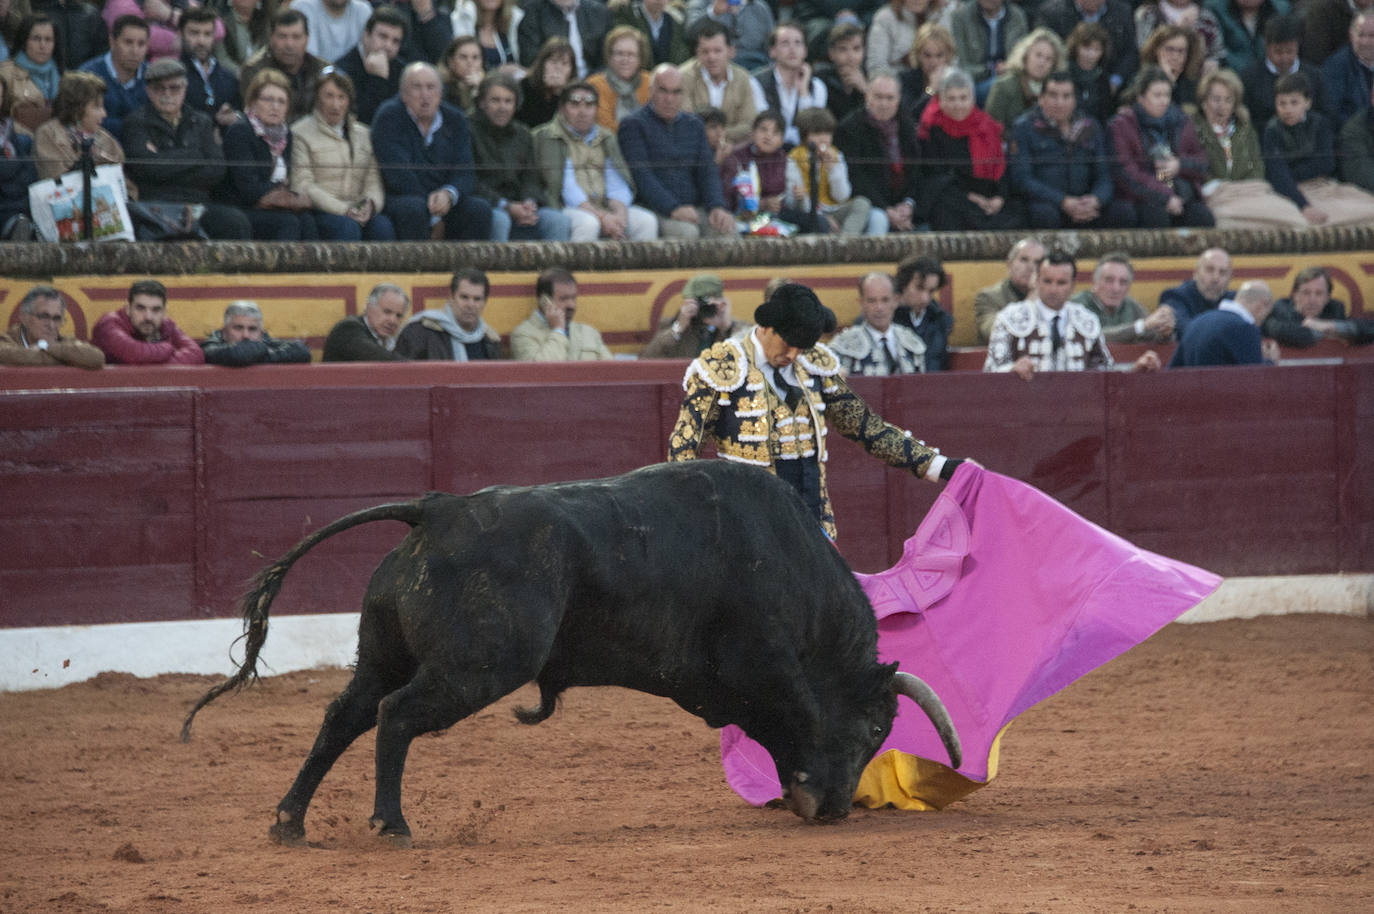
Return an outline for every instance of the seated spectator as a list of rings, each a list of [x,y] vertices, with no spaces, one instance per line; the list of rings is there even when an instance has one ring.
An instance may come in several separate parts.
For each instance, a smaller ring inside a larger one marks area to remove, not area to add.
[[[520,85],[521,103],[515,118],[532,130],[552,119],[558,109],[563,91],[575,78],[575,59],[572,47],[565,39],[551,38],[539,51]]]
[[[354,362],[407,361],[406,357],[394,351],[397,333],[411,305],[410,295],[394,283],[384,282],[376,285],[367,296],[364,314],[345,317],[332,328],[325,341],[322,356],[323,362]]]
[[[106,85],[105,106],[107,114],[103,125],[112,135],[122,136],[124,117],[149,101],[146,85],[146,61],[149,31],[147,23],[139,17],[130,15],[117,18],[111,27],[109,44],[110,50],[103,56],[86,61],[78,69],[99,76]]]
[[[807,214],[811,212],[812,177],[811,168],[814,155],[817,166],[815,178],[816,211],[826,222],[828,232],[850,235],[864,234],[869,228],[872,206],[865,197],[853,195],[848,168],[844,155],[834,143],[836,120],[828,109],[812,108],[799,112],[795,121],[802,141],[788,154],[785,176],[786,182],[785,196],[792,207]]]
[[[271,26],[280,8],[280,0],[210,0],[209,6],[219,14],[225,29],[224,39],[216,48],[216,54],[235,67],[241,67],[260,50],[266,47]]]
[[[432,65],[416,61],[403,70],[400,95],[381,105],[372,124],[373,150],[379,164],[387,196],[385,208],[400,240],[427,240],[431,237],[470,240],[486,240],[491,236],[491,205],[473,194],[474,166],[470,135],[465,117],[459,109],[441,101],[440,77]]]
[[[1028,382],[1036,372],[1057,371],[1111,370],[1115,364],[1102,334],[1101,322],[1087,308],[1069,300],[1077,267],[1069,254],[1053,251],[1039,264],[1035,280],[1035,294],[1025,301],[1013,302],[999,312],[991,332],[984,372],[1012,372]],[[1148,350],[1130,366],[1130,371],[1152,371],[1161,368],[1157,354]]]
[[[666,0],[612,0],[609,4],[613,25],[624,25],[634,28],[646,37],[649,50],[639,65],[647,69],[663,63],[684,64],[692,54],[681,12]],[[610,66],[609,54],[605,65]]]
[[[726,137],[727,123],[725,114],[718,108],[708,107],[698,113],[707,135],[708,143],[714,151],[715,160],[718,166],[727,157],[734,147]]]
[[[858,25],[846,22],[835,26],[831,29],[827,38],[828,62],[819,64],[816,68],[816,75],[826,87],[827,107],[837,121],[864,107],[867,78],[864,66],[864,32]]]
[[[513,331],[511,337],[512,358],[521,361],[561,361],[608,360],[613,357],[598,331],[589,325],[573,320],[577,304],[577,283],[570,272],[560,267],[551,267],[541,273],[536,282],[537,305],[532,314]]]
[[[482,64],[481,47],[474,35],[454,37],[439,64],[439,71],[444,89],[444,100],[463,111],[467,115],[471,115],[475,109],[475,96],[477,88],[485,74]]]
[[[1238,74],[1244,72],[1251,66],[1262,61],[1264,54],[1264,34],[1270,22],[1287,14],[1290,8],[1289,0],[1206,0],[1206,6],[1218,21],[1225,52],[1220,64]]]
[[[1153,57],[1145,58],[1144,49],[1150,38],[1160,27],[1172,25],[1180,27],[1199,37],[1203,45],[1202,51],[1207,71],[1218,68],[1224,58],[1226,49],[1222,39],[1220,25],[1213,13],[1196,0],[1147,0],[1135,8],[1136,43],[1142,50],[1142,65],[1151,64],[1163,66]],[[1202,64],[1199,71],[1192,74],[1191,79],[1200,78]]]
[[[1351,117],[1340,130],[1339,147],[1341,151],[1340,174],[1344,181],[1370,192],[1374,192],[1374,101],[1371,106]],[[1374,86],[1370,93],[1374,100]]]
[[[1161,228],[1184,226],[1211,227],[1215,222],[1202,197],[1202,185],[1207,175],[1207,160],[1191,120],[1171,101],[1172,85],[1164,71],[1154,66],[1145,66],[1140,70],[1128,92],[1133,102],[1119,111],[1108,124],[1116,157],[1115,196],[1135,205],[1140,228]]]
[[[690,30],[695,31],[702,19],[708,19],[724,27],[730,36],[735,51],[734,62],[749,72],[769,65],[768,49],[769,39],[776,24],[774,13],[767,0],[744,0],[736,4],[729,0],[688,0],[686,21]],[[750,112],[750,121],[755,112]]]
[[[1335,137],[1330,121],[1312,109],[1310,84],[1302,73],[1294,73],[1281,78],[1276,85],[1277,115],[1265,126],[1262,142],[1266,173],[1275,190],[1293,201],[1311,225],[1366,225],[1374,223],[1374,196],[1353,185],[1336,181]]]
[[[288,123],[307,115],[313,107],[316,81],[327,62],[306,51],[309,35],[309,27],[305,16],[295,9],[287,9],[277,14],[271,25],[267,47],[261,49],[243,64],[240,74],[240,83],[243,87],[246,101],[246,88],[258,73],[266,69],[278,70],[288,81],[289,111],[286,116]]]
[[[470,35],[478,39],[484,70],[488,72],[499,69],[518,80],[524,73],[520,63],[518,29],[525,12],[514,0],[459,0],[453,7],[451,17],[452,33],[455,38]]]
[[[1027,299],[1031,294],[1037,268],[1048,252],[1043,244],[1033,236],[1021,239],[1012,246],[1007,257],[1007,276],[997,284],[978,290],[973,301],[979,344],[986,345],[998,313],[1008,304]]]
[[[319,239],[329,241],[394,241],[396,229],[384,211],[385,195],[368,128],[349,114],[354,87],[344,71],[337,69],[323,74],[317,85],[314,112],[291,126],[291,189],[309,200]]]
[[[198,224],[212,240],[250,240],[252,231],[247,215],[237,207],[216,202],[215,195],[225,173],[224,153],[216,137],[214,122],[206,115],[185,106],[187,83],[184,66],[177,60],[163,59],[148,67],[147,91],[151,101],[132,112],[124,121],[121,142],[126,154],[125,174],[138,189],[141,203],[193,204],[205,208]]]
[[[206,6],[190,7],[181,17],[179,27],[182,51],[181,60],[188,72],[187,105],[210,116],[223,129],[234,123],[242,104],[237,73],[220,62],[214,53],[216,14]]]
[[[947,276],[939,261],[932,256],[916,254],[907,256],[898,264],[896,278],[898,305],[893,318],[894,322],[911,328],[925,345],[925,371],[929,372],[949,370],[948,338],[954,323],[953,315],[943,310],[935,296],[947,282]]]
[[[1289,297],[1275,301],[1272,311],[1262,323],[1263,336],[1277,341],[1281,346],[1299,348],[1311,347],[1328,335],[1338,337],[1342,335],[1336,329],[1337,322],[1346,322],[1346,304],[1333,298],[1333,283],[1329,271],[1322,267],[1309,267],[1302,270],[1295,276]]]
[[[1008,53],[1030,30],[1029,20],[1020,6],[1001,0],[969,0],[956,7],[948,23],[954,39],[958,65],[966,70],[975,82],[977,89],[976,101],[980,104],[985,100],[993,80],[1004,71]]]
[[[942,0],[888,0],[874,14],[867,33],[867,47],[863,57],[864,66],[870,73],[885,70],[897,71],[903,68],[919,28],[928,22],[935,22],[945,6]]]
[[[1106,73],[1112,95],[1131,80],[1138,66],[1136,33],[1133,17],[1133,3],[1126,0],[1045,0],[1039,4],[1035,24],[1050,28],[1068,45],[1075,31],[1085,26],[1097,26],[1104,33],[1094,39],[1101,41],[1103,52],[1099,60]],[[1068,48],[1068,55],[1071,65],[1074,59],[1074,48]],[[1091,106],[1085,106],[1080,95],[1080,109],[1088,111]]]
[[[865,164],[849,173],[854,193],[867,199],[871,206],[868,234],[879,235],[892,231],[912,231],[918,222],[923,222],[926,210],[922,204],[920,154],[915,125],[901,108],[897,80],[889,74],[878,74],[869,80],[865,109],[853,113],[838,125],[836,144],[850,162]]]
[[[438,61],[454,37],[450,17],[446,13],[447,7],[432,0],[403,0],[393,5],[405,20],[403,43],[399,55],[403,62]],[[373,0],[374,7],[381,4]]]
[[[1057,35],[1047,28],[1040,27],[1033,30],[1019,41],[1008,55],[1004,72],[994,80],[988,92],[985,108],[986,112],[1001,125],[1005,134],[1010,134],[1013,124],[1018,117],[1037,103],[1047,77],[1064,66],[1065,50]]]
[[[135,16],[145,21],[149,29],[148,58],[150,62],[164,58],[180,58],[181,46],[178,28],[181,15],[188,9],[199,5],[199,0],[126,0],[104,0],[102,17],[112,30],[116,21],[125,16]],[[224,36],[224,26],[216,25],[216,39]]]
[[[725,120],[725,145],[729,148],[748,137],[755,111],[750,75],[744,68],[733,62],[735,52],[730,31],[713,19],[703,19],[692,28],[695,57],[680,67],[684,85],[684,109],[701,115],[710,107],[721,111]]]
[[[1278,361],[1278,345],[1272,340],[1262,340],[1260,327],[1272,309],[1273,297],[1267,285],[1259,280],[1243,283],[1234,300],[1223,301],[1218,308],[1196,318],[1182,331],[1180,341],[1169,364],[1169,368],[1254,364]]]
[[[1171,83],[1171,99],[1178,107],[1195,103],[1197,82],[1203,72],[1205,60],[1202,40],[1199,33],[1184,26],[1168,24],[1161,26],[1148,36],[1140,50],[1140,67],[1155,66],[1165,73]]]
[[[1233,262],[1227,251],[1217,246],[1203,251],[1196,264],[1194,276],[1180,285],[1167,289],[1162,293],[1158,305],[1162,308],[1167,307],[1174,312],[1175,335],[1181,337],[1184,329],[1191,320],[1204,313],[1216,309],[1222,301],[1232,298],[1233,294],[1228,288],[1233,272]]]
[[[1329,110],[1334,123],[1342,125],[1357,113],[1368,109],[1371,104],[1371,75],[1374,71],[1374,6],[1362,11],[1351,19],[1347,42],[1331,55],[1321,67],[1328,98]]]
[[[1132,204],[1114,198],[1111,165],[1104,132],[1096,121],[1078,113],[1071,75],[1065,71],[1054,72],[1044,81],[1037,105],[1017,119],[1013,128],[1009,165],[1012,189],[1027,197],[1029,226],[1038,229],[1083,228],[1132,228],[1137,217]]]
[[[1241,83],[1232,71],[1223,69],[1203,77],[1199,85],[1200,109],[1192,118],[1208,161],[1208,179],[1202,188],[1205,201],[1220,228],[1307,228],[1307,222],[1294,202],[1276,193],[1265,179],[1265,169],[1259,139],[1246,108],[1241,102],[1243,91]]]
[[[64,62],[57,55],[57,40],[55,23],[46,14],[26,15],[21,21],[16,35],[13,57],[0,63],[0,79],[6,83],[7,94],[11,99],[11,118],[31,133],[50,117],[52,103],[56,96]]]
[[[243,367],[254,364],[309,363],[312,358],[308,347],[302,340],[276,340],[263,330],[263,314],[255,302],[241,300],[232,302],[225,309],[223,326],[211,333],[201,345],[207,363],[231,367]]]
[[[888,0],[793,0],[791,20],[802,26],[809,57],[815,59],[823,57],[827,34],[836,25],[848,23],[867,29],[874,14]]]
[[[675,66],[667,64],[658,66],[652,75],[650,103],[621,121],[617,137],[635,180],[637,201],[657,215],[659,235],[666,239],[694,240],[703,235],[736,235],[737,227],[733,216],[725,207],[718,170],[699,117],[681,111],[683,93],[681,75]]]
[[[786,173],[789,160],[782,143],[783,124],[781,115],[771,109],[756,115],[751,141],[737,146],[721,165],[719,171],[725,205],[728,210],[738,214],[742,221],[748,222],[755,214],[744,209],[736,178],[742,172],[748,176],[751,164],[757,172],[759,182],[756,214],[768,214],[798,227],[799,231],[806,233],[826,232],[830,225],[823,217],[813,218],[810,213],[795,206],[795,197],[787,193]]]
[[[570,46],[574,53],[574,70],[570,77],[583,79],[604,66],[604,40],[612,25],[610,12],[604,3],[573,0],[529,0],[524,6],[525,14],[518,29],[521,63],[530,66],[546,42],[553,37],[570,41],[571,24],[575,24],[579,40]]]
[[[1112,80],[1113,74],[1107,70],[1108,62],[1124,56],[1134,60],[1134,55],[1113,55],[1109,34],[1099,23],[1081,22],[1069,35],[1066,45],[1069,71],[1074,83],[1078,112],[1104,124],[1115,110],[1116,89]]]
[[[676,316],[661,329],[639,354],[639,359],[692,359],[716,343],[736,335],[744,329],[742,324],[732,319],[730,300],[724,295],[723,282],[715,273],[699,273],[688,279],[682,290],[682,303]]]
[[[946,68],[954,64],[956,53],[953,36],[945,26],[934,22],[927,22],[919,28],[910,51],[906,59],[907,67],[900,74],[900,93],[902,110],[915,122],[919,119],[925,107],[937,91],[939,78]]]
[[[1304,18],[1304,34],[1302,42],[1302,57],[1320,67],[1347,42],[1351,22],[1355,15],[1374,6],[1369,0],[1301,0],[1295,5]]]
[[[4,82],[0,79],[0,240],[30,240],[33,230],[29,202],[28,186],[38,180],[34,160],[34,138],[16,132],[10,114],[10,98]]]
[[[502,359],[500,336],[484,321],[483,316],[490,290],[487,275],[478,269],[466,268],[453,273],[450,283],[450,295],[442,308],[426,310],[411,316],[406,322],[396,342],[396,353],[411,360],[468,361]],[[514,84],[512,77],[501,73],[503,78]]]
[[[94,165],[122,164],[125,159],[123,149],[113,135],[103,128],[105,85],[99,78],[89,73],[74,71],[63,75],[55,101],[52,118],[37,129],[34,140],[39,179],[53,178],[79,168],[83,144],[89,141]]]
[[[492,241],[523,240],[568,241],[570,233],[570,219],[558,208],[552,208],[539,177],[531,131],[513,119],[518,97],[518,85],[510,75],[498,72],[487,75],[478,88],[477,110],[471,121],[472,145],[477,174],[473,192],[492,206]]]
[[[1310,79],[1313,89],[1314,108],[1329,116],[1327,95],[1320,67],[1301,59],[1299,55],[1304,25],[1300,14],[1271,17],[1265,26],[1263,49],[1260,57],[1244,69],[1236,71],[1244,88],[1244,100],[1252,122],[1262,127],[1276,114],[1274,88],[1278,79],[1290,73],[1301,72]]]
[[[649,57],[649,42],[642,32],[630,26],[620,25],[612,29],[606,36],[604,55],[607,62],[606,69],[587,78],[587,82],[597,91],[598,99],[597,124],[604,129],[615,131],[621,119],[648,103],[650,88],[650,74],[643,68]]]
[[[401,73],[404,65],[399,56],[404,37],[406,19],[392,7],[384,5],[378,7],[372,14],[364,28],[360,43],[336,60],[336,68],[348,76],[354,89],[353,112],[361,123],[369,126],[381,104],[399,93]]]
[[[223,133],[226,173],[220,198],[244,209],[250,223],[254,240],[285,241],[315,240],[319,237],[309,196],[291,190],[290,165],[292,157],[290,129],[286,121],[290,84],[286,77],[273,69],[260,70],[245,87],[245,115]]]
[[[942,78],[936,99],[924,110],[917,131],[925,175],[923,188],[930,227],[935,231],[984,230],[1006,230],[1026,225],[1023,202],[1008,197],[1009,185],[1000,123],[974,105],[974,80],[962,70],[949,69]]]
[[[109,49],[108,38],[108,29],[97,6],[85,0],[31,0],[31,12],[45,14],[52,20],[56,28],[57,42],[56,59],[67,68],[75,68],[81,63],[103,55]],[[11,4],[11,16],[15,14],[19,4]],[[11,33],[6,29],[5,35],[11,38]]]
[[[373,14],[373,6],[365,0],[292,0],[291,8],[301,13],[306,19],[308,36],[306,52],[324,61],[336,61],[358,45],[366,25]]]
[[[1093,270],[1091,287],[1072,296],[1069,300],[1084,306],[1095,315],[1101,323],[1105,340],[1109,343],[1150,343],[1171,341],[1174,333],[1174,311],[1168,307],[1158,307],[1148,315],[1142,305],[1129,295],[1134,276],[1134,270],[1127,253],[1113,252],[1102,256]]]
[[[164,364],[203,364],[205,360],[202,349],[166,315],[167,293],[162,283],[154,280],[139,280],[130,285],[126,307],[102,315],[94,325],[91,336],[93,342],[104,354],[107,362],[114,364],[145,365]]]
[[[794,146],[799,140],[793,121],[797,112],[810,107],[825,107],[828,99],[827,89],[822,81],[814,76],[807,58],[806,42],[803,31],[795,22],[779,24],[770,35],[768,52],[773,65],[759,71],[751,78],[751,88],[756,111],[776,110],[783,116],[785,125],[784,141]]]
[[[93,370],[102,368],[105,363],[104,354],[95,346],[60,333],[65,317],[65,302],[60,292],[51,286],[37,285],[31,288],[18,303],[16,323],[5,333],[0,335],[0,366],[15,367],[67,365]]]
[[[926,348],[921,338],[910,328],[893,320],[897,305],[895,284],[891,275],[881,272],[868,272],[859,279],[858,292],[861,318],[857,323],[834,336],[827,344],[838,355],[842,371],[849,376],[891,376],[924,372]]]
[[[654,213],[633,204],[635,189],[634,179],[614,133],[596,126],[595,115],[598,105],[596,91],[587,82],[575,82],[564,89],[559,111],[555,118],[533,131],[535,155],[541,181],[551,206],[560,206],[570,222],[570,241],[591,241],[604,238],[615,240],[652,240],[658,237],[658,221]]]

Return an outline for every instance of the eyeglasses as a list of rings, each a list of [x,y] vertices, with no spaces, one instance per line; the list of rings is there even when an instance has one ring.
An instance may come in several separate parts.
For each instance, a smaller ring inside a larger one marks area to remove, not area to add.
[[[46,314],[35,311],[32,315],[34,319],[41,321],[60,324],[64,319],[64,314],[60,312],[55,314]]]
[[[580,95],[569,96],[568,103],[572,105],[582,105],[593,106],[597,104],[597,98],[594,96]]]
[[[154,94],[171,94],[186,90],[187,86],[187,82],[178,80],[178,81],[163,82],[146,85],[147,92]]]

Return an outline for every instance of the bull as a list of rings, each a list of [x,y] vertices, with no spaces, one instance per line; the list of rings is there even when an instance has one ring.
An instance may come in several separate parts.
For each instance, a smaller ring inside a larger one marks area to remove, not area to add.
[[[912,698],[936,727],[955,768],[962,761],[957,734],[939,697],[915,676],[878,662],[875,614],[857,580],[792,488],[768,472],[722,460],[654,465],[619,477],[527,487],[492,487],[466,497],[432,493],[411,502],[381,505],[350,514],[313,533],[258,575],[243,600],[245,652],[236,673],[207,692],[188,713],[181,734],[187,741],[196,712],[220,695],[254,681],[272,602],[292,565],[320,542],[355,526],[383,520],[403,521],[412,529],[373,573],[363,601],[356,666],[350,683],[329,706],[311,751],[278,808],[269,836],[280,844],[304,843],[307,806],[330,767],[356,738],[376,725],[376,781],[372,831],[395,844],[408,847],[411,833],[401,807],[401,780],[408,749],[414,737],[451,726],[532,680],[539,686],[539,705],[515,710],[520,722],[533,725],[553,715],[562,692],[572,686],[622,686],[670,699],[714,728],[734,723],[769,751],[778,769],[788,807],[807,821],[839,820],[847,816],[860,775],[892,728],[899,694]]]

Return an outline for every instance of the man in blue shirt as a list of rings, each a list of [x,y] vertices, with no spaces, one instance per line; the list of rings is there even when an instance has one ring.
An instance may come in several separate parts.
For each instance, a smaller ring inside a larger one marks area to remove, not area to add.
[[[372,125],[372,142],[386,192],[385,213],[392,219],[399,240],[457,239],[462,240],[488,240],[491,234],[492,212],[489,203],[474,194],[474,158],[466,118],[458,108],[442,101],[442,83],[435,67],[422,61],[409,64],[402,73],[400,94],[379,106]]]
[[[1278,347],[1274,340],[1262,340],[1260,327],[1272,309],[1274,301],[1270,288],[1263,281],[1250,281],[1243,284],[1233,300],[1222,301],[1218,307],[1201,315],[1190,322],[1169,364],[1169,368],[1248,364],[1256,364],[1277,361]]]
[[[145,80],[146,60],[149,36],[149,25],[136,15],[122,15],[114,20],[110,30],[110,52],[81,64],[79,69],[99,76],[107,86],[104,102],[106,113],[102,126],[114,136],[121,136],[123,119],[128,113],[148,103]]]

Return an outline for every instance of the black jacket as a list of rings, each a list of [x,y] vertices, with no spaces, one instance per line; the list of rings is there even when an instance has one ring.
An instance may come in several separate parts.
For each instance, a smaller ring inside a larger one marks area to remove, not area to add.
[[[559,7],[550,0],[532,0],[524,7],[525,14],[518,27],[517,34],[522,65],[527,67],[531,65],[543,43],[552,36],[567,38],[569,33],[567,21]],[[588,75],[604,67],[603,46],[605,37],[612,27],[611,15],[606,5],[598,0],[584,0],[578,6],[575,14]]]
[[[238,75],[221,61],[217,61],[211,72],[208,84],[188,54],[183,54],[181,60],[187,71],[187,89],[185,102],[186,106],[206,114],[212,118],[222,105],[227,104],[236,111],[242,108]]]
[[[399,93],[400,79],[404,64],[399,57],[390,61],[388,77],[384,79],[366,71],[360,50],[356,47],[335,62],[335,66],[349,76],[353,83],[355,90],[353,109],[358,121],[370,125],[379,105]]]
[[[138,187],[141,200],[195,203],[211,203],[214,190],[225,175],[224,154],[215,137],[215,125],[207,115],[183,105],[180,122],[174,127],[149,104],[134,110],[123,121],[121,140],[127,160],[124,166],[127,177]]]
[[[898,137],[904,168],[901,187],[893,188],[890,183],[885,146],[880,131],[869,122],[866,110],[861,109],[852,113],[839,124],[835,133],[836,144],[846,157],[853,194],[866,197],[872,205],[883,208],[896,205],[909,197],[914,203],[913,221],[924,222],[925,207],[920,189],[920,154],[914,122],[903,112],[898,113]]]
[[[405,357],[385,348],[366,326],[363,315],[351,315],[338,322],[332,329],[326,339],[321,360],[327,362],[372,361],[406,361]]]
[[[224,156],[226,160],[226,171],[220,194],[221,201],[248,208],[255,206],[260,199],[274,188],[271,178],[275,162],[266,142],[257,136],[250,123],[241,118],[224,131]],[[291,158],[291,136],[288,130],[286,145],[282,155],[289,168]]]
[[[204,341],[200,343],[207,363],[232,367],[242,367],[253,364],[276,363],[307,363],[311,361],[311,354],[306,344],[299,340],[277,340],[264,333],[261,340],[244,340],[231,344],[223,340],[222,330],[216,330]]]

